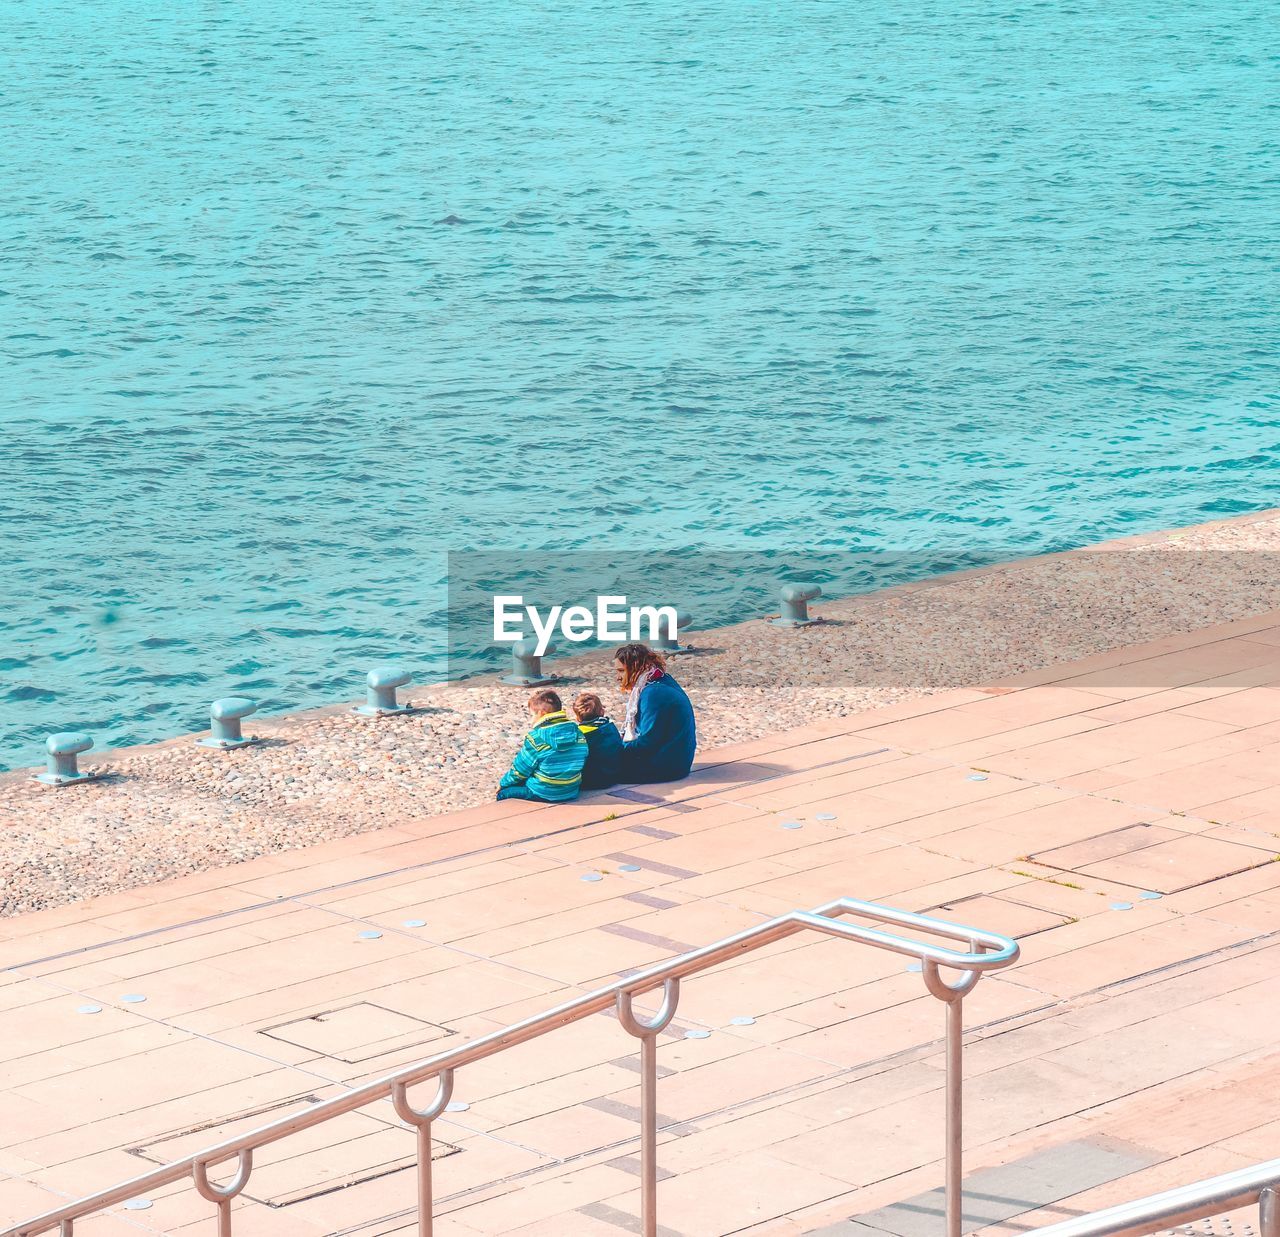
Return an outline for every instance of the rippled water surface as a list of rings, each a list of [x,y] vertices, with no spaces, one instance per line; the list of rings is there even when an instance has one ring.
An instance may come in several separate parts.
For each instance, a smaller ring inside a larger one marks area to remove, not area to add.
[[[34,764],[49,729],[86,726],[102,747],[197,728],[210,698],[242,690],[276,710],[351,696],[372,659],[403,658],[424,674],[441,668],[445,549],[669,547],[930,550],[1009,556],[1272,505],[1277,445],[1276,231],[1280,153],[1275,6],[1267,0],[1220,4],[726,3],[156,5],[0,4],[0,325],[5,371],[0,418],[0,764]]]

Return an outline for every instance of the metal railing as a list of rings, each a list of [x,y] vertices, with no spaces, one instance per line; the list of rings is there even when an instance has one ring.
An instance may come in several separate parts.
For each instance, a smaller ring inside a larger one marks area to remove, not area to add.
[[[1249,1167],[1035,1230],[1037,1237],[1146,1237],[1150,1234],[1193,1224],[1197,1221],[1256,1204],[1259,1209],[1259,1237],[1280,1237],[1280,1158]]]
[[[249,1183],[255,1151],[286,1137],[381,1100],[390,1099],[398,1116],[417,1132],[418,1231],[421,1237],[431,1237],[433,1226],[431,1125],[449,1103],[457,1069],[612,1007],[624,1030],[641,1041],[641,1218],[644,1237],[657,1237],[657,1036],[675,1017],[681,979],[808,929],[920,960],[926,990],[946,1004],[946,1237],[961,1237],[962,1003],[984,972],[1011,965],[1019,954],[1017,943],[1001,935],[873,903],[841,898],[810,911],[791,912],[588,993],[579,998],[401,1070],[95,1194],[87,1196],[7,1229],[0,1237],[30,1237],[57,1229],[61,1237],[72,1237],[74,1221],[189,1177],[200,1196],[216,1206],[218,1237],[232,1237],[232,1202]],[[847,915],[968,944],[966,952],[840,919]],[[647,1019],[633,1009],[635,996],[662,987],[659,1012]],[[409,1100],[409,1088],[433,1078],[437,1084],[434,1098],[420,1109]],[[215,1182],[211,1170],[235,1158],[230,1178]],[[944,978],[942,967],[960,974]]]

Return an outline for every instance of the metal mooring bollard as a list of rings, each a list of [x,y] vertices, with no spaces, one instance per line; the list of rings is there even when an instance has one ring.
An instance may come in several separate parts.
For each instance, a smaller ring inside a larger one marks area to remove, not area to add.
[[[241,720],[257,710],[257,703],[247,698],[231,697],[217,700],[211,706],[211,733],[209,737],[197,741],[199,745],[225,750],[240,748],[258,742],[256,738],[242,735]]]
[[[796,627],[808,625],[818,621],[809,615],[807,603],[823,594],[821,587],[815,584],[790,584],[783,587],[781,592],[782,606],[782,616],[772,620],[773,625],[788,627]]]
[[[61,732],[49,736],[46,741],[47,767],[45,772],[35,775],[35,780],[48,785],[60,786],[99,780],[103,774],[96,772],[80,772],[77,760],[78,754],[93,748],[93,740],[89,735],[81,732]]]
[[[679,640],[679,633],[691,622],[691,616],[683,610],[677,610],[674,630],[665,616],[660,628],[660,634],[653,644],[655,650],[667,656],[677,655],[692,652],[693,648],[689,645],[682,645]]]
[[[519,641],[512,645],[513,672],[500,680],[504,683],[524,687],[532,687],[551,683],[557,681],[558,675],[544,673],[542,666],[542,656],[536,652],[537,642],[531,639]],[[557,652],[556,645],[548,645],[545,655]]]
[[[355,713],[369,717],[403,714],[415,711],[410,704],[400,704],[397,700],[396,689],[406,685],[411,681],[411,674],[401,667],[389,665],[377,667],[369,671],[366,677],[367,689],[367,703],[353,708]]]

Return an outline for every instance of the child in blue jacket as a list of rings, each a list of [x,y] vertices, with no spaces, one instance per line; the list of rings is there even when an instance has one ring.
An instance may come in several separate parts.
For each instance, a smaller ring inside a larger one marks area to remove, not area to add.
[[[514,759],[510,769],[501,779],[497,799],[522,799],[549,802],[564,802],[578,798],[588,746],[576,723],[567,717],[559,694],[546,689],[533,693],[527,704],[535,719]]]
[[[571,707],[588,746],[588,752],[582,779],[582,789],[604,789],[620,781],[620,765],[623,742],[617,726],[607,717],[600,697],[593,693],[581,693],[574,700]]]

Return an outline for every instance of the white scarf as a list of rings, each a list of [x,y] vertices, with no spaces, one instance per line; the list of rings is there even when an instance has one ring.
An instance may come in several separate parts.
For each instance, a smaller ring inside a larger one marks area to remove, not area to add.
[[[653,677],[656,671],[656,667],[650,666],[644,670],[633,685],[628,695],[623,734],[624,741],[630,742],[636,738],[636,732],[640,694],[645,687]]]

